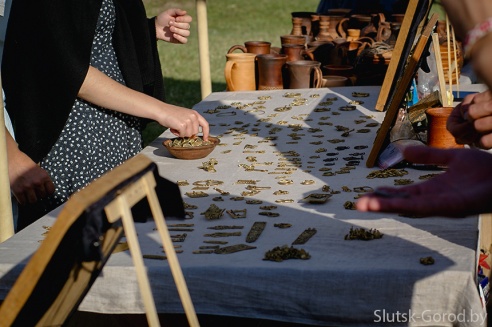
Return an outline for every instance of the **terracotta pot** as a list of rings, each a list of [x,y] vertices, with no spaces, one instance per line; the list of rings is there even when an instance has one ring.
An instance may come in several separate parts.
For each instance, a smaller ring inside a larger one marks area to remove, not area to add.
[[[296,61],[287,62],[287,66],[289,74],[289,88],[292,89],[317,88],[321,87],[322,81],[322,73],[320,67],[320,63],[316,61],[304,60],[300,60]]]
[[[446,125],[448,119],[453,109],[452,107],[438,107],[436,108],[430,108],[426,110],[426,114],[428,123],[427,132],[427,145],[432,147],[445,149],[450,148],[462,148],[463,146],[456,143],[454,136],[447,130]]]
[[[227,60],[225,65],[224,74],[226,81],[228,91],[245,91],[256,90],[255,63],[256,54],[250,53],[230,53],[226,55]]]
[[[228,53],[231,53],[236,50],[240,50],[244,53],[264,54],[268,54],[271,53],[271,44],[270,42],[262,41],[246,41],[243,47],[243,45],[235,45],[231,47],[228,51]]]
[[[258,90],[272,90],[283,89],[283,77],[284,67],[286,63],[287,59],[287,55],[283,54],[261,54],[257,55],[258,71]]]

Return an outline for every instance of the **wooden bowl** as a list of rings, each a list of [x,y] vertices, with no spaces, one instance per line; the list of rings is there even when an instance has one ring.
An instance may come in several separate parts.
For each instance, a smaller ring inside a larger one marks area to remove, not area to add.
[[[174,139],[169,139],[163,142],[163,144],[168,151],[175,157],[179,159],[190,160],[203,158],[207,156],[215,149],[216,145],[220,143],[220,139],[218,138],[209,136],[209,140],[211,144],[193,147],[182,147],[170,146]]]

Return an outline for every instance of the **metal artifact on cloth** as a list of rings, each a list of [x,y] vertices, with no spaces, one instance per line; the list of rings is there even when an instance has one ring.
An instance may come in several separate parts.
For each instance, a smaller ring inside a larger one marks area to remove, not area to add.
[[[283,229],[292,227],[292,224],[288,223],[275,223],[274,226],[275,227]]]
[[[332,195],[331,194],[321,193],[312,193],[303,198],[303,201],[308,203],[315,204],[322,204],[326,202]]]
[[[246,250],[255,249],[257,247],[244,244],[235,244],[237,245],[232,245],[224,247],[219,248],[214,250],[214,253],[219,254],[228,254]]]
[[[204,234],[205,237],[214,237],[212,238],[221,237],[240,236],[243,234],[240,232],[218,232],[216,233]]]
[[[215,226],[211,226],[206,228],[209,229],[216,230],[233,229],[243,229],[244,227],[245,226],[233,225],[219,225]]]
[[[306,228],[292,243],[293,245],[304,244],[312,237],[316,234],[317,230],[314,228]]]
[[[254,223],[251,228],[247,235],[246,240],[247,243],[252,243],[256,241],[262,233],[266,225],[266,222],[254,222]]]
[[[225,209],[222,209],[217,206],[218,205],[212,204],[211,204],[207,210],[200,214],[205,215],[206,220],[216,220],[221,218]]]
[[[420,258],[420,263],[424,265],[433,265],[435,262],[434,258],[430,256],[426,257],[424,257]]]

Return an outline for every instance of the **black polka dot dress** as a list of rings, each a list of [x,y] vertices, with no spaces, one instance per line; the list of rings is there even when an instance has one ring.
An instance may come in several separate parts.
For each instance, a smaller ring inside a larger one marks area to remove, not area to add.
[[[101,108],[81,99],[77,98],[59,138],[49,153],[41,162],[41,167],[48,171],[55,185],[56,190],[54,195],[46,203],[48,211],[66,201],[71,194],[85,186],[92,181],[141,151],[140,121],[136,117]],[[115,51],[112,44],[112,35],[115,24],[115,8],[112,0],[103,0],[91,51],[91,65],[120,83],[125,84],[117,62]]]

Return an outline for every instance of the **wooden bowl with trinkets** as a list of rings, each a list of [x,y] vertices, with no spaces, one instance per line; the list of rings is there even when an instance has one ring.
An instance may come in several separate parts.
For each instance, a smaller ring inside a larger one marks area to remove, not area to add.
[[[209,136],[208,141],[204,141],[200,136],[196,136],[194,137],[187,137],[183,138],[181,137],[165,140],[163,143],[164,147],[175,157],[179,159],[190,160],[203,158],[207,156],[215,149],[216,145],[220,143],[220,139],[216,137]]]

